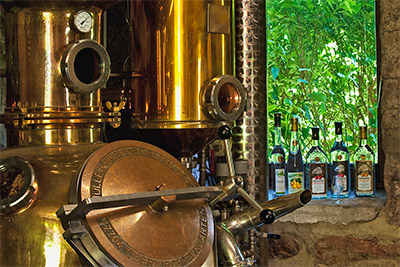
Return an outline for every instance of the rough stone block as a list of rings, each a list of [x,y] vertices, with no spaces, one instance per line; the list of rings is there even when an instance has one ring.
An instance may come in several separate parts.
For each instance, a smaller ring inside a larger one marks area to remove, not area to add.
[[[394,109],[398,111],[400,110],[400,76],[399,78],[393,79],[384,79],[383,82],[382,94],[381,103],[381,107],[382,111],[383,111]]]
[[[398,153],[391,153],[387,152],[386,154],[385,152],[385,163],[384,167],[385,175],[386,180],[391,181],[400,181],[400,161],[399,163],[400,154]]]
[[[400,29],[400,1],[396,0],[386,0],[382,1],[379,1],[380,5],[381,17],[380,26],[381,24],[381,31],[391,31],[394,29]]]
[[[400,52],[399,54],[400,48],[400,30],[392,32],[387,32],[381,33],[381,42],[382,66],[381,70],[384,78],[400,78]]]
[[[354,222],[362,222],[374,220],[378,215],[379,211],[384,207],[385,197],[383,193],[379,193],[376,198],[359,198],[353,197],[346,199],[342,199],[340,205],[335,204],[331,199],[312,200],[310,203],[303,207],[278,219],[279,222],[292,222],[301,224],[308,223],[326,222],[334,224],[348,224]]]
[[[387,108],[382,110],[382,115],[381,126],[384,131],[383,132],[387,131],[388,130],[396,130],[393,132],[389,132],[386,134],[392,134],[399,135],[400,133],[400,123],[399,125],[400,119],[400,110],[396,109],[387,109]],[[383,139],[383,143],[387,140]],[[400,146],[400,143],[397,144]]]
[[[399,261],[398,259],[386,260],[378,259],[380,260],[364,260],[347,263],[347,267],[380,267],[399,266]]]
[[[385,153],[400,153],[400,130],[398,127],[394,129],[386,128],[382,128],[382,147]]]
[[[400,191],[400,181],[397,181],[393,179],[394,178],[390,177],[386,177],[384,183],[385,183],[385,187],[387,194],[387,202],[385,208],[385,209],[387,216],[388,223],[394,224],[400,226],[400,197],[399,199]],[[392,173],[391,169],[387,170],[386,169],[389,168],[385,166],[385,174],[386,176],[386,172],[389,176]]]
[[[299,243],[295,238],[288,235],[281,235],[281,238],[277,240],[272,239],[268,239],[268,254],[270,259],[281,258],[289,258],[294,256],[298,254],[301,248],[300,244]]]
[[[377,238],[367,239],[362,239],[351,236],[347,236],[343,237],[339,236],[327,236],[317,240],[314,247],[315,251],[315,255],[319,263],[322,263],[328,265],[340,265],[346,266],[347,263],[353,261],[383,259],[398,259],[400,256],[400,242],[380,242]]]
[[[400,153],[400,131],[397,127],[397,129],[387,129],[387,128],[382,131],[382,145],[381,143],[384,152],[387,153]]]

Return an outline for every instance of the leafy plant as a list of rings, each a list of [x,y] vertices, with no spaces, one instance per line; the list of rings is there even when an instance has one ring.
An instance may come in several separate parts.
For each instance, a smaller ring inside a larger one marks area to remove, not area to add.
[[[359,135],[359,125],[367,125],[369,134],[368,142],[376,152],[377,140],[376,135],[377,127],[376,61],[375,52],[375,13],[374,0],[267,0],[268,24],[268,49],[267,53],[268,65],[268,129],[271,134],[273,130],[273,113],[278,112],[282,113],[282,136],[284,140],[283,144],[288,152],[290,124],[291,117],[298,116],[300,123],[301,139],[303,151],[308,151],[311,144],[311,128],[317,125],[320,129],[320,144],[328,153],[334,141],[334,121],[343,121],[346,144],[351,152],[355,150],[358,145]],[[269,135],[269,144],[273,144],[273,136]]]

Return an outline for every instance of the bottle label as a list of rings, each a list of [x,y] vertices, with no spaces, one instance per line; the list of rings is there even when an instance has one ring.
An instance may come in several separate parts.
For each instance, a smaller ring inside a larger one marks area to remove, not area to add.
[[[333,191],[340,191],[336,193],[342,194],[340,193],[342,192],[348,192],[348,171],[349,165],[348,161],[333,161],[332,167],[333,171]]]
[[[372,161],[356,161],[356,171],[355,169],[356,175],[356,191],[372,191],[373,189],[373,172]]]
[[[275,188],[276,194],[285,194],[286,189],[285,186],[285,169],[275,169]]]
[[[272,163],[275,164],[282,164],[284,162],[284,158],[285,159],[283,154],[279,153],[276,153],[272,155]]]
[[[304,189],[304,179],[303,172],[288,172],[288,181],[289,185],[288,188],[289,194],[294,193],[300,191]]]
[[[290,152],[293,154],[297,154],[299,150],[300,147],[299,144],[298,140],[294,139],[292,140],[291,141]]]
[[[326,182],[327,181],[326,174],[327,164],[325,163],[310,163],[309,167],[310,187],[312,194],[325,194],[327,193]]]

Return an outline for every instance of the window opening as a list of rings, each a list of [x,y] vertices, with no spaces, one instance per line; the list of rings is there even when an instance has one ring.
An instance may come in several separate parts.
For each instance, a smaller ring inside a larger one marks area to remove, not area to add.
[[[320,128],[320,146],[328,153],[334,141],[334,121],[343,121],[343,129],[346,145],[352,155],[359,144],[359,126],[364,125],[368,127],[368,143],[375,153],[377,162],[377,116],[375,18],[375,1],[371,0],[356,1],[352,0],[267,0],[268,42],[268,132],[273,133],[274,125],[274,113],[279,111],[282,115],[282,143],[287,153],[290,136],[290,118],[297,115],[300,122],[301,143],[304,156],[311,146],[311,128],[316,126]],[[270,133],[268,142],[271,149],[274,142]]]

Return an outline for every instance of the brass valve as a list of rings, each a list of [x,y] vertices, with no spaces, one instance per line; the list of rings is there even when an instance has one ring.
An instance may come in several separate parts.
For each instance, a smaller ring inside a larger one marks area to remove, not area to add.
[[[113,102],[113,103],[112,105],[110,101],[107,101],[105,104],[105,105],[109,111],[115,112],[119,112],[125,105],[125,102],[124,101],[120,101],[119,105],[117,102]]]
[[[26,102],[24,106],[20,101],[19,103],[18,101],[17,106],[22,113],[27,113],[29,105],[29,102]]]
[[[110,111],[115,113],[114,120],[115,121],[110,122],[110,124],[113,128],[117,128],[121,125],[121,121],[119,117],[118,119],[119,111],[125,106],[125,102],[124,101],[120,101],[119,104],[117,102],[113,102],[113,104],[112,105],[110,101],[107,101],[105,104],[106,108]]]

